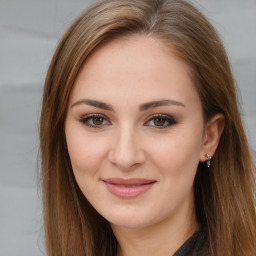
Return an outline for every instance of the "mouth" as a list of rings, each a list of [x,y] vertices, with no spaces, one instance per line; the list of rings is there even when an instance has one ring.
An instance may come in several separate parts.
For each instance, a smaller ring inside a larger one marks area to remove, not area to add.
[[[156,182],[155,180],[141,179],[137,178],[133,179],[109,178],[111,179],[109,179],[101,180],[105,183],[106,187],[110,193],[120,198],[126,199],[130,199],[135,198],[148,191]]]

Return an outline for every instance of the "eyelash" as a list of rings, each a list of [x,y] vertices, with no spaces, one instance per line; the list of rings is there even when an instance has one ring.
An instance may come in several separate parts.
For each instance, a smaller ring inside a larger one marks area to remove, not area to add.
[[[110,123],[104,115],[100,114],[90,114],[85,116],[81,118],[80,117],[80,122],[86,126],[90,127],[91,128],[101,128],[105,125],[110,125]],[[103,122],[106,121],[109,123],[107,124],[98,124],[100,125],[91,124],[90,121],[97,120],[95,119],[99,118],[103,120]]]
[[[176,124],[178,122],[172,116],[164,114],[157,114],[149,117],[148,122],[147,120],[145,124],[144,122],[144,126],[149,126],[153,127],[157,129],[163,129]],[[97,129],[102,128],[106,125],[111,125],[111,123],[104,115],[100,114],[90,114],[86,116],[80,118],[80,122],[86,126],[88,127]],[[148,123],[158,119],[159,119],[164,122],[164,125],[160,126],[155,125],[151,125]],[[96,118],[100,118],[103,123],[97,125],[89,122],[94,122],[92,121],[98,119]]]
[[[164,114],[155,114],[157,115],[152,115],[149,119],[144,126],[151,126],[157,129],[163,129],[176,124],[177,122],[172,116]],[[148,125],[148,122],[149,124],[152,120],[153,121],[157,119],[159,119],[165,122],[163,123],[166,125],[160,126],[152,125]]]

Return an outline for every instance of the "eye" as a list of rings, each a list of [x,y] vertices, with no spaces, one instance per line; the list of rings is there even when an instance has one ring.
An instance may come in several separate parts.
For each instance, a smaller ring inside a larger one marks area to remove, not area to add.
[[[156,114],[158,115],[151,116],[149,120],[146,122],[145,126],[150,126],[158,128],[164,128],[168,127],[177,123],[173,117],[168,115],[162,114]]]
[[[110,125],[110,123],[104,115],[98,114],[92,114],[84,116],[80,119],[80,120],[83,124],[89,127],[96,128],[101,128],[106,125]]]

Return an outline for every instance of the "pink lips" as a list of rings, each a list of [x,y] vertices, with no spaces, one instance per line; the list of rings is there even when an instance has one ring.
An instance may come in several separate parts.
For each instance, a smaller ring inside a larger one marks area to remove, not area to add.
[[[109,192],[113,194],[118,197],[128,199],[134,198],[142,194],[148,190],[154,185],[156,181],[152,180],[140,179],[129,179],[113,178],[109,178],[111,179],[107,179],[103,180]]]

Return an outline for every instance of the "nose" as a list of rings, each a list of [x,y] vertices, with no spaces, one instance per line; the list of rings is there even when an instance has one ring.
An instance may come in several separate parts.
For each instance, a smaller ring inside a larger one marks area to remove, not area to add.
[[[143,149],[139,134],[135,130],[128,126],[123,126],[125,127],[121,127],[116,132],[113,140],[112,147],[109,152],[108,157],[109,161],[116,166],[123,170],[130,170],[134,167],[143,164],[146,158],[145,153]]]

